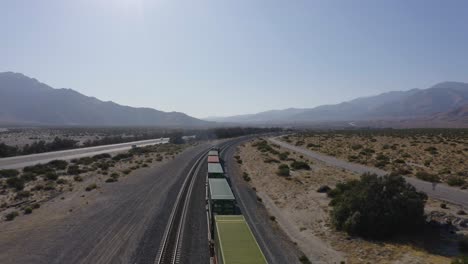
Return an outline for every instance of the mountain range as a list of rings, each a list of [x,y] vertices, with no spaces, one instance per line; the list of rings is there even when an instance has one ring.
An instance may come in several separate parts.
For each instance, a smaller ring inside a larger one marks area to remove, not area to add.
[[[374,96],[357,98],[353,100],[332,105],[324,105],[313,108],[303,108],[305,109],[292,108],[281,110],[274,110],[262,112],[255,114],[242,115],[226,117],[219,117],[207,118],[206,120],[221,122],[261,124],[285,124],[302,123],[323,122],[352,121],[367,121],[376,120],[392,122],[400,120],[431,123],[429,122],[450,122],[456,124],[468,124],[468,83],[454,82],[443,82],[426,89],[414,89],[406,91],[395,91],[384,93]]]
[[[333,105],[324,105],[313,108],[290,108],[282,110],[272,110],[254,114],[225,117],[217,117],[201,120],[179,112],[165,112],[149,108],[138,108],[121,105],[110,101],[105,102],[95,98],[86,96],[71,89],[56,89],[20,73],[6,72],[0,74],[0,125],[53,126],[149,126],[172,127],[202,127],[226,125],[304,125],[329,123],[339,127],[341,123],[362,126],[427,127],[439,126],[446,127],[468,127],[468,83],[456,82],[443,82],[426,89],[414,89],[406,91],[395,91],[383,93],[375,96],[363,97]]]
[[[194,127],[209,126],[211,122],[200,120],[179,112],[164,112],[149,108],[138,108],[120,105],[113,102],[105,102],[95,98],[86,96],[71,89],[55,89],[34,79],[19,73],[3,72],[0,76],[0,124],[15,125],[73,126],[150,126],[173,127]]]

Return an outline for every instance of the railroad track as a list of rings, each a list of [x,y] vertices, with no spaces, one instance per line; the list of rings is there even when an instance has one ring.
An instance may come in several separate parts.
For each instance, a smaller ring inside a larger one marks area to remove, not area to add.
[[[200,154],[194,164],[190,169],[179,193],[169,219],[169,221],[164,233],[163,239],[154,263],[157,264],[175,264],[180,263],[180,259],[182,251],[182,245],[186,218],[192,192],[198,174],[205,160],[208,150],[206,150]],[[220,145],[220,152],[223,151],[237,142],[229,141]]]

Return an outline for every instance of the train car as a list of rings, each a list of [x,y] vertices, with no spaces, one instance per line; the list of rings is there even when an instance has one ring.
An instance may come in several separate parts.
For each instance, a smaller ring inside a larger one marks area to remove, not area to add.
[[[226,179],[220,178],[212,178],[208,180],[208,185],[209,193],[208,191],[209,199],[209,206],[210,216],[217,215],[217,214],[222,215],[232,215],[236,213],[236,200]]]
[[[224,171],[220,163],[208,163],[208,178],[225,178],[224,173]]]
[[[208,159],[208,163],[220,163],[220,161],[219,156],[208,156],[207,161]]]
[[[220,151],[216,150],[213,149],[209,151],[208,156],[219,156],[219,152]]]
[[[215,215],[215,257],[214,259],[216,264],[267,264],[266,259],[262,252],[245,219],[242,215]]]

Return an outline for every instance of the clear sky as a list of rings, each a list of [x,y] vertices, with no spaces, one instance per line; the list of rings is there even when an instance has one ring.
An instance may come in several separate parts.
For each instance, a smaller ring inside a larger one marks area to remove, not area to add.
[[[440,81],[468,81],[468,0],[367,0],[319,1],[227,0],[197,1],[159,0],[0,0],[0,71],[11,71],[24,73],[56,88],[71,88],[87,95],[132,106],[145,106],[167,111],[181,111],[197,117],[229,115],[292,107],[311,107],[394,90],[407,90],[413,88],[426,88]]]

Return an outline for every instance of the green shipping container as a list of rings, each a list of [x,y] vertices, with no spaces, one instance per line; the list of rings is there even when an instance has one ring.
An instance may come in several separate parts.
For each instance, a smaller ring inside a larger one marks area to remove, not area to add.
[[[209,196],[210,200],[211,210],[213,214],[228,215],[235,214],[236,211],[235,206],[235,198],[228,183],[226,179],[216,178],[208,179],[209,183]]]
[[[215,251],[217,263],[222,264],[267,264],[267,261],[260,248],[247,223],[242,215],[234,216],[229,216],[219,215],[215,217]]]
[[[208,163],[208,178],[225,178],[224,176],[224,172],[222,167],[220,163]]]

